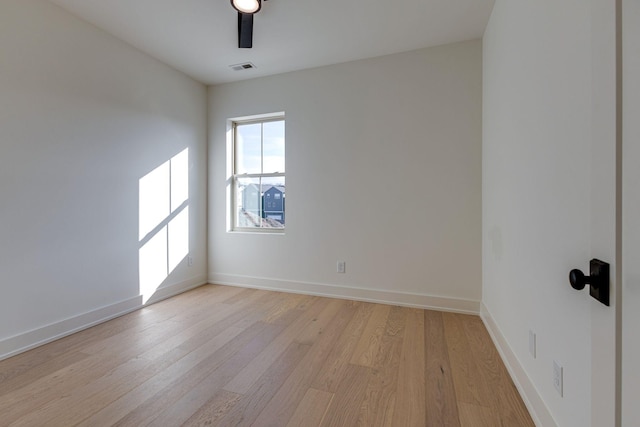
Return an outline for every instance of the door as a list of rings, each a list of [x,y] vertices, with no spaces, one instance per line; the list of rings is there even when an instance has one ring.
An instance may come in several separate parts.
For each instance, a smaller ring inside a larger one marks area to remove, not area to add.
[[[617,297],[617,255],[619,251],[617,173],[617,132],[616,1],[604,0],[522,1],[497,0],[484,36],[483,51],[483,314],[490,328],[503,336],[516,367],[522,366],[524,374],[512,369],[541,425],[613,427],[616,420]],[[611,307],[590,298],[588,290],[574,291],[569,287],[568,272],[575,267],[587,272],[592,257],[611,263],[612,282]],[[554,381],[554,363],[563,368],[558,381]],[[536,337],[530,346],[527,339],[530,335]]]
[[[640,333],[638,329],[640,325],[640,0],[622,0],[622,86],[623,90],[622,123],[622,149],[623,157],[622,180],[623,193],[622,224],[622,281],[623,285],[622,294],[622,426],[640,426],[640,370],[637,365],[640,360]]]
[[[617,314],[620,303],[620,243],[619,217],[621,202],[618,178],[619,169],[617,160],[620,153],[618,134],[618,67],[617,36],[619,29],[616,13],[620,2],[605,0],[592,0],[591,49],[592,53],[591,152],[591,211],[591,222],[590,251],[591,257],[607,261],[611,266],[611,306],[607,307],[592,298],[590,304],[591,330],[591,427],[612,426],[617,425],[619,372],[617,368],[620,341],[618,337]]]

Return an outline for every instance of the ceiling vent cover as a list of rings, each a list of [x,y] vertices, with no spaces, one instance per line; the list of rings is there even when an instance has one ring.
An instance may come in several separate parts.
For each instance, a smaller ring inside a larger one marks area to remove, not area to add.
[[[230,65],[230,69],[231,68],[235,71],[240,71],[257,68],[253,63],[249,62],[245,63],[238,64],[232,65]]]

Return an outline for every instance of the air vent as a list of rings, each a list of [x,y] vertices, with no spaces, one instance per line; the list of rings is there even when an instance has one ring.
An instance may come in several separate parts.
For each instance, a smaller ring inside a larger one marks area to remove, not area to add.
[[[232,65],[229,66],[235,71],[240,71],[257,68],[253,63],[249,62],[245,63]]]

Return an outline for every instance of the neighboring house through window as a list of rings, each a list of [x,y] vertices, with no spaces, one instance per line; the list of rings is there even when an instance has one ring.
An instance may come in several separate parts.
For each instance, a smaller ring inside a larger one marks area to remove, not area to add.
[[[245,118],[231,121],[232,129],[233,164],[232,183],[233,188],[231,205],[232,229],[236,231],[261,231],[282,232],[285,226],[285,125],[284,114],[279,113],[274,115]]]

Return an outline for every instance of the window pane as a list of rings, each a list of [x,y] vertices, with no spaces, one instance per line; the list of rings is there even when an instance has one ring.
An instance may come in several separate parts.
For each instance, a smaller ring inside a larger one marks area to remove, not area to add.
[[[261,226],[261,205],[260,182],[260,178],[238,178],[236,182],[235,196],[236,204],[236,216],[235,221],[237,227],[248,228]]]
[[[284,228],[285,220],[285,177],[272,177],[270,178],[262,178],[263,207],[262,218],[263,216],[262,228]]]
[[[253,123],[255,124],[237,125],[236,130],[236,165],[237,169],[236,173],[240,174],[249,173],[261,173],[261,123]]]
[[[273,122],[266,122],[263,124],[264,142],[263,151],[264,149],[264,154],[263,173],[285,173],[285,121],[275,121]]]

